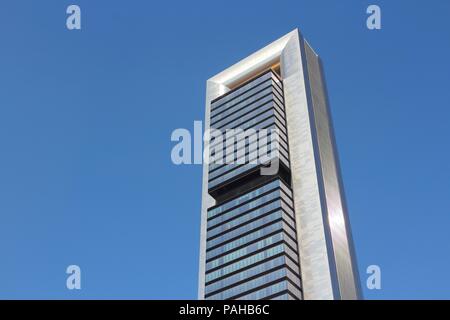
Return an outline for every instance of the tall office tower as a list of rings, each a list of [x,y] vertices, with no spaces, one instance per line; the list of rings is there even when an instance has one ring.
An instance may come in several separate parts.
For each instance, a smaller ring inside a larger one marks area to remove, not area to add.
[[[359,281],[331,123],[329,113],[327,96],[320,59],[296,29],[295,30],[213,77],[207,81],[205,129],[223,133],[225,141],[217,135],[206,144],[206,150],[214,161],[203,165],[203,179],[199,281],[199,299],[358,299],[360,295]],[[270,131],[273,139],[263,139],[256,135],[256,140],[251,141],[249,132],[262,132],[264,128]],[[272,152],[269,161],[252,161],[261,149]],[[277,169],[269,174],[263,171],[271,164]]]

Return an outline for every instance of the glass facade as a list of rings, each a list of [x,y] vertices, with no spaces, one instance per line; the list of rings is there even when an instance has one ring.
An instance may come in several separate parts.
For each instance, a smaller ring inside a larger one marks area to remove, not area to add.
[[[218,160],[217,154],[221,151],[222,161],[211,162],[208,167],[208,189],[211,195],[216,198],[216,204],[207,210],[206,233],[205,288],[204,299],[302,299],[302,294],[293,195],[288,177],[290,165],[284,104],[283,85],[278,75],[270,70],[211,102],[211,128],[223,131],[234,129],[277,129],[277,144],[272,144],[271,136],[263,142],[258,136],[254,145],[248,137],[230,134],[234,139],[234,148],[228,148],[219,141],[211,141],[210,146],[211,156]],[[258,157],[258,150],[266,146],[268,151],[277,150],[276,155],[286,175],[277,174],[264,178],[249,173],[259,170],[262,164],[252,160]],[[238,160],[238,153],[245,156],[243,163],[229,163],[230,159],[234,161]],[[230,185],[234,180],[239,183]]]
[[[218,139],[211,139],[209,145],[210,155],[212,160],[209,165],[208,184],[208,189],[218,189],[253,171],[259,170],[261,154],[266,155],[266,163],[270,160],[278,159],[285,167],[289,168],[289,155],[287,139],[286,118],[285,112],[282,82],[274,72],[268,71],[238,88],[233,90],[211,103],[210,130],[220,130],[222,136]],[[261,135],[262,129],[266,129],[267,135]]]

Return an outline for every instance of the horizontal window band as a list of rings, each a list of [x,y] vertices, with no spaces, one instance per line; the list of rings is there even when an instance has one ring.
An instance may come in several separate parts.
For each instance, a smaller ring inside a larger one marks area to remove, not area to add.
[[[285,119],[281,118],[279,114],[277,113],[276,109],[274,109],[275,111],[274,116],[275,114],[275,118],[283,125],[280,127],[280,131],[284,134],[285,141],[287,144],[287,132],[286,123]]]
[[[262,164],[256,163],[250,163],[242,165],[241,165],[234,170],[211,180],[212,181],[208,181],[208,191],[214,190],[214,188],[218,188],[219,186],[224,185],[248,174],[255,171],[256,170],[260,170],[258,169],[264,165]]]
[[[248,203],[253,202],[265,196],[273,194],[275,198],[271,198],[264,202],[254,207],[251,207],[244,211],[243,212],[234,214],[226,218],[225,220],[221,219],[218,222],[211,225],[211,222],[217,221],[217,219],[208,219],[207,224],[208,222],[207,231],[208,231],[218,226],[229,222],[239,218],[254,211],[258,210],[276,201],[280,201],[286,205],[288,209],[292,210],[294,212],[291,205],[282,197],[284,196],[293,203],[291,198],[284,193],[283,189],[278,188],[271,191],[266,194],[252,200],[236,207],[233,210],[227,211],[219,217],[223,217],[234,210],[241,208],[248,204]],[[292,216],[287,212],[288,214],[295,224],[294,216]],[[280,195],[275,194],[279,190]]]
[[[261,171],[262,168],[266,168],[275,162],[283,165],[288,170],[290,170],[289,162],[285,162],[281,154],[269,154],[267,158],[260,159],[260,161],[252,162],[238,166],[230,172],[223,174],[208,181],[208,192],[211,194],[215,193],[220,188],[246,176],[251,174],[255,174],[255,172]],[[279,170],[277,170],[274,174],[278,174]]]
[[[240,286],[240,284],[253,280],[253,279],[261,276],[283,267],[287,265],[287,258],[284,256],[280,256],[263,263],[259,264],[230,276],[214,282],[206,286],[205,287],[205,295],[208,295],[220,292],[228,289],[234,287]]]
[[[236,270],[225,275],[220,276],[211,280],[205,282],[205,286],[208,286],[214,283],[225,279],[242,272],[252,268],[270,261],[276,259],[280,257],[283,257],[287,259],[287,254],[286,256],[285,252],[281,252],[271,256],[270,256],[259,261],[255,263]]]
[[[284,84],[283,83],[283,79],[281,79],[281,78],[278,74],[274,73],[273,74],[275,77],[274,81],[278,86],[280,89],[281,90],[283,91]]]
[[[240,104],[210,118],[210,126],[215,128],[222,127],[232,121],[231,119],[237,119],[243,116],[253,112],[260,107],[267,104],[271,102],[277,106],[283,112],[285,111],[284,104],[279,102],[279,100],[274,92],[267,89],[262,91],[249,101],[246,101],[245,104]]]
[[[234,251],[239,250],[247,246],[251,245],[260,241],[268,237],[271,237],[277,234],[284,232],[284,221],[279,222],[259,230],[251,232],[249,235],[254,234],[259,231],[268,230],[267,233],[263,233],[255,238],[236,246],[229,249],[223,248],[223,251],[211,256],[207,254],[214,250],[206,250],[207,255],[205,261],[207,263],[215,259],[226,255]],[[271,230],[272,225],[276,227]],[[226,245],[220,246],[225,248]],[[219,247],[215,249],[219,249]]]
[[[281,85],[282,85],[282,81],[283,81],[280,75],[275,72],[276,71],[270,70],[275,78],[278,80]]]
[[[266,275],[278,270],[280,270],[284,268],[288,265],[282,264],[273,267],[262,272],[236,282],[207,293],[205,293],[205,298],[207,298],[232,288],[237,287],[248,282]],[[206,288],[209,286],[205,286]]]
[[[298,258],[298,245],[296,241],[292,240],[292,238],[284,229],[280,229],[275,232],[264,236],[255,241],[249,242],[239,247],[237,247],[210,258],[206,260],[206,273],[229,265],[265,250],[282,243],[283,242],[291,251]],[[238,252],[244,250],[246,251],[240,253]],[[227,256],[229,257],[225,260],[224,260]]]
[[[287,230],[286,231],[291,239],[295,242],[297,242],[297,226],[295,220],[292,219],[292,217],[290,217],[289,213],[285,212],[287,211],[283,209],[283,211],[285,214],[285,216],[283,216],[285,223],[286,221],[286,226]]]
[[[241,135],[245,134],[245,131],[250,130],[254,133],[251,135],[244,135],[246,140],[253,136],[258,136],[258,130],[264,129],[274,124],[277,124],[278,136],[288,145],[287,138],[287,133],[286,128],[273,114],[268,116],[265,118],[260,120],[256,123],[247,127],[233,128],[236,132],[232,135],[227,136],[225,131],[225,146],[222,147],[222,150],[225,150],[227,143],[226,145],[227,140],[241,138],[236,141],[242,141]],[[224,143],[223,138],[223,133],[221,139],[217,142],[215,142],[216,138],[210,139],[213,141],[206,142],[206,147],[209,147],[210,153],[211,155],[211,150]]]
[[[288,208],[289,209],[292,211],[292,215],[289,213],[288,213],[295,223],[295,210],[293,208],[293,200],[285,194],[283,190],[281,189],[283,192],[284,196],[285,196],[291,201],[292,205],[286,201],[285,200],[282,196],[281,200]]]
[[[266,150],[265,154],[260,154],[262,149],[267,146],[260,146],[262,147],[248,152],[244,155],[239,157],[239,159],[235,158],[230,164],[226,163],[226,158],[225,160],[225,164],[213,171],[209,172],[208,177],[208,182],[210,182],[236,170],[245,165],[252,163],[256,165],[266,163],[267,159],[282,158],[289,164],[288,156],[283,148],[279,147],[278,148],[274,147],[273,149],[268,146]]]
[[[242,270],[247,267],[255,265],[260,261],[265,259],[276,255],[279,253],[283,253],[287,252],[287,247],[282,243],[270,248],[269,248],[264,251],[257,253],[226,266],[221,267],[217,269],[211,270],[205,273],[205,280],[209,282],[219,277],[234,273],[239,270]]]
[[[278,283],[280,283],[284,281],[287,281],[287,276],[280,278],[270,282],[264,284],[258,287],[248,291],[244,293],[229,297],[230,298],[225,299],[225,301],[230,300],[234,300],[244,297],[253,293],[269,287]],[[260,298],[263,299],[265,298]]]
[[[238,194],[232,198],[228,199],[224,202],[217,203],[206,210],[208,211],[207,216],[208,220],[214,218],[214,217],[227,212],[233,209],[233,208],[241,206],[241,205],[259,197],[259,196],[267,191],[272,190],[279,187],[281,180],[278,176],[274,176],[273,179],[264,182],[255,186],[242,194]]]
[[[276,115],[273,108],[256,115],[255,117],[243,123],[243,126],[234,127],[232,128],[226,128],[224,132],[220,132],[220,139],[216,142],[217,137],[213,136],[211,140],[206,142],[208,145],[210,150],[219,145],[227,144],[225,143],[232,138],[239,137],[245,134],[247,130],[250,130],[251,135],[244,135],[247,139],[250,137],[254,136],[258,137],[258,131],[261,128],[254,128],[259,124],[265,121],[270,120],[278,120],[281,125],[280,131],[279,135],[286,140],[287,134],[286,128],[284,122],[279,119],[279,116]],[[229,131],[234,130],[235,132],[231,135],[227,135],[228,129]],[[256,123],[251,123],[253,121]],[[283,133],[283,135],[280,134]]]
[[[281,256],[277,256],[273,258],[270,258],[265,261],[261,263],[257,262],[251,267],[233,274],[229,276],[222,277],[211,280],[205,287],[205,291],[209,294],[214,292],[221,291],[226,288],[232,287],[238,285],[254,278],[256,278],[278,268],[286,268],[296,276],[300,279],[301,278],[299,265],[295,263],[285,255],[282,254]]]
[[[280,89],[280,84],[276,79],[271,76],[262,76],[255,79],[244,86],[239,88],[236,88],[214,99],[210,103],[210,111],[214,111],[224,107],[223,106],[230,103],[237,99],[242,98],[242,96],[248,96],[249,92],[263,85],[268,82],[272,83],[277,86],[278,89]]]
[[[268,227],[273,224],[284,221],[287,224],[289,224],[281,217],[275,220],[271,221],[270,221],[260,226],[254,228],[242,233],[228,239],[224,239],[224,241],[220,242],[216,243],[218,244],[210,245],[207,240],[206,248],[206,251],[210,251],[234,241],[249,234],[264,228]]]
[[[253,164],[249,164],[235,171],[231,174],[220,178],[210,182],[208,182],[208,193],[211,195],[215,195],[214,197],[218,195],[219,190],[227,190],[230,186],[237,187],[237,183],[253,179],[265,176],[261,176],[261,172],[262,168],[267,168],[271,162],[267,162],[263,162],[260,164],[255,165]],[[290,174],[290,168],[284,165],[283,161],[279,161],[280,166],[278,168],[277,172],[273,175],[283,180],[284,181],[283,175]],[[275,161],[279,160],[279,157],[273,158],[269,161]],[[268,181],[263,179],[259,181]],[[227,201],[230,198],[226,198]]]
[[[281,218],[285,218],[285,220],[293,231],[295,234],[295,230],[296,226],[295,223],[286,211],[282,207],[280,199],[277,199],[255,210],[250,211],[245,214],[233,219],[230,221],[216,225],[210,228],[207,232],[207,242],[211,241],[226,234],[239,229],[244,226],[246,226],[256,221],[261,220],[268,217],[268,216],[276,214],[281,216]],[[243,218],[248,215],[248,220],[244,220],[241,222],[237,222],[238,224],[228,229],[224,229],[224,225],[228,224],[238,219]],[[257,211],[265,207],[269,207],[266,212],[259,212]],[[269,208],[279,204],[275,203],[280,201],[280,205],[275,208]],[[250,217],[251,213],[256,215],[254,217]],[[286,217],[283,216],[286,215]]]
[[[285,240],[285,244],[293,253],[297,258],[298,260],[299,256],[298,243],[297,244],[296,240],[292,240],[292,238],[286,231],[284,234],[287,239],[287,240]],[[288,239],[289,240],[293,241],[295,245],[293,246],[287,242]],[[297,262],[295,261],[292,262],[295,264],[297,264]]]
[[[271,92],[276,89],[273,88],[273,80],[269,79],[257,85],[245,92],[237,96],[230,100],[225,102],[218,106],[210,109],[210,113],[211,119],[216,116],[241,104],[248,103],[248,100],[251,100],[255,96],[264,91],[268,90],[269,88]]]
[[[213,245],[210,245],[207,240],[207,244],[206,251],[210,251],[234,241],[246,236],[247,235],[259,230],[263,229],[279,222],[283,222],[288,226],[289,226],[289,222],[288,222],[282,217],[281,217],[274,220],[268,222],[262,225],[249,230],[235,236],[228,239],[224,239],[224,240]],[[219,237],[214,238],[217,239],[221,237]],[[290,238],[292,239],[291,235]]]
[[[245,259],[252,256],[257,254],[271,249],[272,248],[282,244],[286,244],[284,239],[275,242],[271,244],[251,252],[234,259],[226,262],[215,267],[211,268],[208,269],[207,264],[209,263],[206,263],[205,274],[209,273],[223,268]],[[221,259],[219,258],[218,258],[214,260]]]
[[[289,292],[292,296],[296,297],[300,294],[300,297],[296,299],[300,300],[303,293],[301,290],[296,294],[292,293],[292,291],[289,287],[290,284],[292,287],[292,289],[297,289],[292,286],[292,282],[287,278],[285,278],[278,281],[274,281],[269,284],[266,286],[264,286],[259,289],[255,291],[253,291],[242,296],[241,295],[232,297],[228,299],[224,299],[227,301],[228,300],[241,300],[241,298],[247,297],[246,301],[249,295],[253,294],[258,291],[270,288],[270,287],[278,284],[285,283],[287,284],[286,289],[281,290],[276,292],[253,299],[251,300],[269,300],[276,296],[281,292]]]
[[[239,195],[231,199],[230,199],[223,203],[217,204],[207,209],[208,213],[208,219],[212,219],[214,217],[225,213],[232,210],[237,207],[238,207],[255,199],[280,187],[283,182],[278,177],[274,177],[272,180],[256,186],[248,191],[244,195]],[[224,211],[218,213],[211,216],[209,214],[216,209],[220,207],[226,206],[231,203],[233,203],[237,200],[243,197],[255,192],[259,190],[263,190],[266,189],[266,191],[261,194],[255,195],[255,196],[233,206]]]
[[[255,97],[261,94],[258,98],[249,102],[245,101],[234,106],[233,107],[223,111],[223,112],[212,115],[210,115],[210,126],[216,125],[218,123],[225,120],[230,117],[231,117],[240,112],[249,111],[257,108],[255,107],[265,103],[269,101],[275,101],[280,108],[284,111],[284,103],[282,103],[274,91],[269,87],[252,96]]]
[[[293,250],[291,245],[285,242],[285,250],[287,259],[285,260],[287,261],[286,263],[289,267],[291,264],[296,271],[297,269],[299,274],[300,272],[300,261],[299,252],[295,250]],[[289,269],[292,270],[292,268]]]
[[[269,176],[261,175],[262,170],[266,170],[270,166],[270,162],[263,162],[257,165],[250,164],[236,171],[229,175],[208,183],[208,193],[214,197],[220,204],[238,195],[236,192],[232,192],[234,188],[239,188],[239,185],[243,184],[246,186],[250,186],[252,181],[263,182],[267,181],[274,176],[275,177],[279,178],[286,183],[290,183],[290,168],[285,165],[283,161],[278,161],[280,157],[269,159],[273,162],[277,160],[279,164],[277,172]],[[225,197],[220,197],[225,192]]]
[[[236,175],[232,173],[238,174],[247,170],[252,170],[256,166],[263,166],[267,167],[270,161],[280,160],[285,162],[285,166],[289,168],[289,163],[288,156],[284,154],[284,152],[282,149],[278,148],[279,149],[269,150],[267,154],[263,156],[256,153],[258,152],[252,152],[244,157],[234,160],[234,163],[225,165],[221,167],[208,176],[208,183],[215,183],[218,178],[225,181],[234,177]],[[245,163],[241,162],[245,161]]]
[[[261,110],[265,109],[269,109],[273,108],[273,109],[277,110],[280,115],[283,115],[284,113],[283,109],[281,109],[273,97],[271,99],[267,100],[256,106],[251,109],[245,110],[239,110],[239,112],[233,115],[233,117],[223,119],[215,123],[210,125],[210,129],[221,130],[226,130],[235,128],[239,128],[238,124],[243,123],[250,121],[258,115],[262,113]],[[240,111],[246,111],[241,113]],[[284,116],[282,116],[284,121]]]
[[[298,290],[301,292],[303,291],[300,284],[299,286],[297,283],[293,282],[288,278],[288,280],[291,284],[292,285]],[[294,277],[295,277],[295,273],[293,272],[292,271],[289,267],[288,270],[292,273],[294,273]],[[298,279],[300,283],[302,282],[301,279],[301,277]]]
[[[269,93],[264,96],[256,101],[251,103],[251,104],[244,107],[236,110],[232,113],[228,114],[223,117],[221,117],[213,122],[210,123],[210,128],[222,128],[229,123],[241,118],[242,117],[252,113],[263,107],[271,104],[275,104],[279,107],[276,101],[276,97],[271,93]]]
[[[281,130],[285,135],[287,138],[287,131],[286,120],[282,118],[276,110],[277,109],[273,109],[275,110],[275,116],[277,119],[282,125],[282,130]]]
[[[262,164],[265,165],[268,159],[277,159],[284,160],[287,162],[286,166],[289,167],[289,156],[284,149],[280,148],[272,148],[268,147],[264,155],[260,149],[250,151],[243,155],[238,158],[234,154],[235,158],[224,161],[225,164],[219,166],[214,170],[209,172],[208,177],[208,182],[214,181],[214,180],[234,171],[245,165],[251,164],[258,165]]]
[[[249,142],[244,146],[238,148],[240,149],[235,150],[235,145],[231,150],[231,146],[228,146],[230,150],[226,150],[227,153],[222,156],[222,164],[216,163],[220,159],[217,159],[208,165],[208,178],[212,177],[212,174],[226,166],[235,165],[237,161],[238,153],[242,153],[245,149],[245,154],[241,156],[247,159],[250,153],[258,153],[260,149],[266,147],[271,150],[271,144],[277,145],[278,148],[272,150],[278,149],[279,152],[288,159],[289,157],[289,153],[283,145],[284,143],[280,138],[277,142],[267,140],[263,142],[258,141],[258,143],[252,144]],[[232,163],[228,163],[227,158],[231,158],[233,155],[233,159]]]
[[[273,235],[277,233],[287,233],[292,232],[286,227],[286,223],[283,221],[279,221],[272,224],[266,226],[257,230],[251,232],[244,236],[237,238],[237,239],[211,249],[207,248],[206,253],[206,261],[208,262],[216,257],[219,257],[229,253],[230,252],[241,249],[241,248],[261,240],[262,239]]]
[[[285,114],[286,112],[284,111],[286,111],[284,103],[283,103],[278,99],[276,95],[274,95],[273,98],[274,103],[276,104],[280,111],[281,112],[283,113],[283,118],[286,118],[286,114]]]
[[[220,159],[224,160],[231,154],[236,154],[239,152],[243,152],[243,148],[253,151],[255,147],[263,147],[267,145],[268,142],[270,146],[271,145],[277,143],[288,155],[287,145],[283,138],[282,133],[278,132],[273,140],[272,136],[272,132],[267,138],[257,138],[259,139],[254,141],[251,139],[246,138],[244,139],[240,139],[238,142],[225,144],[221,149],[217,150],[218,144],[210,148],[210,161],[209,166],[219,165],[221,166],[223,164],[218,163]],[[209,173],[210,172],[215,171],[210,169]],[[219,156],[221,158],[214,159]],[[218,154],[222,152],[222,155]],[[215,169],[214,167],[211,169]]]
[[[283,158],[288,161],[290,157],[287,151],[279,144],[277,148],[272,146],[261,146],[262,149],[267,148],[265,151],[261,149],[251,150],[246,152],[245,155],[239,155],[239,159],[236,153],[231,153],[226,156],[222,161],[218,161],[221,159],[213,159],[214,161],[211,166],[208,172],[208,182],[212,181],[218,177],[223,175],[230,171],[234,170],[243,165],[246,165],[252,163],[258,165],[262,164],[266,165],[268,160],[274,160],[278,158]],[[226,159],[233,157],[235,159]]]
[[[282,141],[287,145],[289,145],[288,140],[287,133],[287,129],[285,125],[280,122],[276,117],[275,119],[275,123],[277,127],[279,130],[278,134]]]
[[[271,80],[275,82],[277,78],[273,79],[273,74],[268,71],[252,79],[241,84],[237,87],[227,92],[226,92],[220,96],[211,100],[211,105],[215,105],[220,100],[222,100],[228,96],[237,92],[241,91],[242,92],[238,94],[240,94],[244,93],[253,87],[261,83],[270,79]],[[225,100],[228,101],[230,100]]]
[[[213,295],[209,295],[208,299],[215,299],[224,300],[233,299],[233,297],[241,296],[242,295],[246,296],[250,294],[256,290],[261,290],[261,288],[265,288],[267,283],[271,283],[279,279],[283,279],[287,277],[291,278],[293,282],[297,282],[300,283],[299,278],[295,277],[288,269],[280,268],[281,269],[274,270],[268,273],[261,275],[258,277],[227,289],[219,291],[219,292]]]
[[[278,109],[280,108],[275,107],[274,109],[276,114],[278,117],[281,123],[282,122],[285,126],[286,128],[286,121],[284,113],[285,112],[281,113],[282,112]],[[287,134],[287,131],[286,132]]]
[[[285,251],[287,255],[290,253],[295,255],[296,259],[298,259],[298,250],[294,250],[293,247],[298,247],[298,244],[292,240],[286,232],[282,229],[270,234],[264,236],[255,242],[248,243],[243,246],[242,247],[227,251],[223,254],[212,257],[206,261],[206,264],[210,263],[215,260],[222,258],[239,250],[246,247],[250,247],[263,240],[274,236],[275,235],[279,235],[287,242],[293,242],[292,245],[286,243],[286,249]],[[298,262],[295,261],[287,256],[282,257],[285,260],[281,263],[288,266],[294,270],[296,274],[300,274],[300,270]],[[254,274],[262,272],[261,269],[265,267],[257,264],[257,265],[250,269],[254,271]],[[242,260],[243,255],[232,260],[235,262]],[[245,270],[243,272],[249,273],[251,270]],[[255,253],[254,249],[253,251],[249,251],[250,254]],[[279,261],[280,257],[272,259]],[[256,269],[260,270],[260,271],[255,270]],[[267,248],[267,245],[264,247]],[[223,266],[223,264],[221,265],[218,266]]]
[[[211,124],[214,124],[220,121],[224,120],[228,117],[232,116],[237,113],[247,109],[253,109],[255,105],[258,105],[269,99],[272,100],[277,99],[273,86],[269,84],[261,88],[258,88],[258,91],[256,91],[250,96],[244,100],[242,100],[235,104],[227,107],[222,110],[213,112],[209,114]]]
[[[207,232],[207,242],[222,236],[226,233],[236,230],[243,226],[247,225],[255,221],[255,220],[259,220],[275,213],[281,213],[281,199],[279,198],[272,201],[265,203],[257,208],[256,209],[252,209],[248,211],[244,214],[230,220],[236,220],[234,219],[240,218],[246,215],[256,211],[266,206],[273,204],[277,202],[280,202],[280,206],[277,207],[272,209],[266,213],[261,214],[261,216],[259,216],[249,221],[245,221],[245,223],[243,223],[237,226],[224,231],[218,234],[213,236],[209,235],[208,234],[211,230],[220,227],[224,224],[229,223],[230,221],[216,225],[208,229]]]
[[[275,89],[273,94],[274,96],[274,100],[276,100],[280,107],[281,105],[282,107],[282,109],[285,110],[285,102],[284,95],[280,93],[280,92]]]
[[[220,130],[216,129],[211,131],[212,134],[209,140],[205,139],[205,144],[211,148],[217,145],[223,144],[225,142],[229,141],[229,139],[234,138],[240,134],[244,134],[248,130],[252,131],[254,135],[257,134],[259,130],[269,127],[273,123],[264,123],[268,120],[274,120],[270,117],[268,117],[254,122],[254,118],[245,122],[240,126],[232,128],[228,128]],[[280,121],[278,117],[277,119],[280,127],[277,129],[286,135],[287,133],[285,121]],[[219,131],[220,135],[218,137],[214,136],[215,131]],[[231,130],[235,131],[234,134],[228,133],[226,132]],[[247,138],[252,135],[246,135]],[[284,140],[287,142],[287,139]]]
[[[264,300],[279,300],[278,298],[285,296],[289,296],[293,299],[291,300],[302,300],[298,297],[297,297],[287,289],[269,296],[265,297]]]
[[[242,205],[258,197],[262,194],[281,186],[289,196],[292,200],[292,190],[290,186],[282,179],[277,175],[273,176],[267,178],[269,179],[262,180],[258,183],[253,185],[243,193],[236,194],[232,197],[227,198],[225,201],[220,201],[213,205],[207,208],[207,219],[210,220],[219,215]]]
[[[274,81],[273,81],[275,89],[280,96],[283,97],[284,97],[284,91],[282,87],[280,86],[278,82]]]
[[[258,195],[253,198],[248,199],[245,201],[239,204],[221,212],[211,217],[207,217],[207,221],[210,222],[224,216],[225,215],[248,204],[252,202],[254,202],[266,196],[271,195],[275,195],[278,190],[281,190],[280,186],[274,186],[274,187]],[[260,206],[256,206],[254,209],[258,208]],[[262,204],[269,202],[270,201],[267,201]],[[231,217],[235,217],[234,215]]]
[[[272,281],[266,282],[262,282],[262,284],[256,287],[246,291],[229,297],[224,300],[238,299],[242,297],[247,296],[253,293],[269,287],[274,284],[279,283],[284,281],[288,282],[300,293],[302,293],[302,289],[300,288],[301,284],[301,279],[289,269],[285,269],[285,275],[281,275],[281,277],[277,278]],[[265,297],[261,297],[261,299],[265,299]],[[270,273],[276,272],[275,270]],[[264,277],[264,275],[260,277]]]
[[[243,221],[243,222],[236,226],[238,227],[248,223],[256,219],[252,218],[248,218],[248,220],[242,219],[254,215],[258,219],[282,210],[281,198],[279,197],[271,199],[264,203],[260,204],[254,208],[246,208],[246,211],[238,214],[227,219],[219,222],[217,224],[211,225],[207,227],[207,232],[210,233],[207,240],[212,239],[212,234],[219,232],[214,230],[222,230],[224,227],[224,225],[237,223],[236,220]],[[237,228],[231,227],[224,231],[232,231]]]
[[[274,83],[276,84],[278,89],[280,90],[278,91],[284,92],[283,86],[284,88],[283,82],[277,75],[274,80],[273,78]]]
[[[284,144],[284,146],[287,146],[287,137],[281,128],[272,121],[267,126],[255,128],[252,134],[246,134],[246,130],[251,130],[254,128],[239,129],[241,128],[230,129],[226,129],[222,134],[222,139],[215,142],[216,138],[212,139],[212,143],[211,143],[205,147],[209,147],[209,154],[211,155],[213,151],[222,150],[222,153],[227,154],[229,153],[227,149],[235,145],[239,145],[237,150],[241,150],[243,146],[248,147],[252,143],[259,142],[262,140],[269,140],[269,137],[273,134],[277,134],[278,141],[281,140]],[[260,136],[260,130],[267,130],[267,138]],[[233,130],[237,132],[229,132],[229,130]],[[220,149],[221,145],[223,147]]]
[[[288,196],[292,201],[293,199],[293,193],[291,187],[286,184],[284,182],[280,185],[283,190]]]
[[[280,154],[279,157],[278,157],[282,164],[283,163],[289,170],[290,168],[290,162],[284,155]]]
[[[267,77],[261,77],[241,88],[237,90],[231,90],[225,93],[221,96],[215,99],[210,102],[210,107],[212,111],[222,108],[223,106],[231,103],[235,100],[244,96],[248,96],[251,92],[260,87],[268,83],[275,83],[274,79],[269,76]]]
[[[283,200],[281,200],[282,204],[282,211],[285,213],[287,218],[285,220],[287,224],[287,226],[295,235],[296,233],[296,224],[295,220],[286,210],[286,208],[283,208],[283,206],[287,206],[285,201]],[[297,241],[297,239],[293,237],[293,241]]]
[[[281,101],[278,99],[276,95],[274,95],[274,99],[273,100],[275,103],[284,114],[284,118],[286,118],[286,111],[285,104]]]
[[[278,107],[274,101],[275,100],[271,100],[261,105],[245,114],[238,117],[224,124],[217,126],[212,124],[211,129],[214,130],[225,131],[229,130],[238,129],[242,127],[240,126],[249,122],[268,111],[272,111],[273,110],[278,112],[278,116],[280,113]],[[280,118],[284,121],[286,119]]]
[[[296,241],[297,235],[297,233],[286,219],[283,218],[284,227],[283,231],[291,241],[298,244],[297,239]],[[298,247],[296,250],[297,254],[298,252]]]
[[[252,268],[259,265],[263,264],[271,260],[275,259],[279,257],[284,257],[290,261],[295,265],[299,264],[297,263],[299,262],[294,262],[291,257],[287,254],[285,250],[282,251],[268,256],[260,260],[258,260],[249,264],[224,274],[218,276],[210,280],[208,280],[208,275],[217,271],[221,268],[207,272],[205,275],[205,286],[207,286],[224,279]],[[266,249],[269,250],[271,249]]]
[[[303,300],[301,295],[298,298],[297,294],[293,293],[288,287],[288,289],[281,291],[278,293],[268,296],[265,297],[261,300],[273,300],[280,296],[282,296],[287,294],[290,296],[294,299],[293,301],[299,300]],[[281,294],[282,293],[284,294]]]

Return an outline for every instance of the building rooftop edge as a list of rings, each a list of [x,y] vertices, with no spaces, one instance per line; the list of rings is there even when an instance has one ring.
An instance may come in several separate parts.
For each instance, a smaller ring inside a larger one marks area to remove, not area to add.
[[[281,52],[291,38],[296,37],[301,37],[300,32],[297,27],[295,29],[286,34],[253,53],[210,78],[206,81],[221,84],[226,86],[235,82],[240,78],[252,71],[262,67],[265,65],[269,64],[279,58]]]

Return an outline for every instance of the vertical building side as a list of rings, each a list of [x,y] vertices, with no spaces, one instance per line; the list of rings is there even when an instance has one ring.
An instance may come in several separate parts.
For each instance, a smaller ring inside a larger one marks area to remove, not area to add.
[[[320,59],[310,46],[305,41],[305,48],[311,96],[315,122],[315,127],[319,157],[320,170],[322,174],[322,181],[324,190],[325,211],[327,215],[327,221],[331,238],[333,258],[336,270],[337,283],[339,292],[340,299],[360,299],[359,279],[353,246],[348,215],[346,208],[343,190],[334,137],[323,70]]]
[[[250,73],[264,65],[270,65],[277,56],[283,81],[288,144],[290,157],[291,187],[292,187],[303,295],[303,299],[357,299],[361,297],[357,267],[352,238],[347,212],[329,108],[325,81],[321,61],[296,29],[288,34],[231,67],[214,78],[217,82],[207,81],[205,120],[205,130],[209,129],[211,100],[229,91],[224,78],[230,79]],[[203,175],[198,298],[205,299],[205,275],[207,224],[207,210],[217,203],[208,192],[208,163],[203,163]]]

